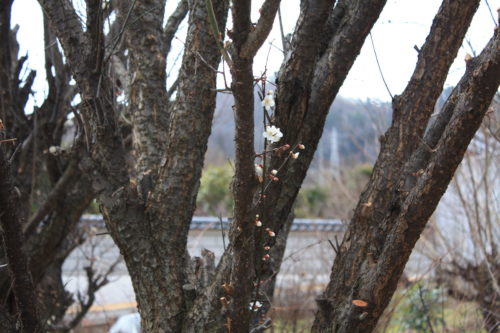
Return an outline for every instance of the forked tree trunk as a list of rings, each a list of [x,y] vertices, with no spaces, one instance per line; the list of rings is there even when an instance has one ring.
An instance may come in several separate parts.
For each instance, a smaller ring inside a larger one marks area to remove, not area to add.
[[[409,137],[400,137],[398,133],[414,133],[420,123],[415,115],[416,122],[410,123],[410,119],[400,122],[411,113],[400,113],[406,102],[405,94],[394,102],[394,121],[387,133],[372,177],[356,209],[355,214],[341,244],[339,253],[335,260],[328,286],[323,296],[318,301],[319,308],[312,332],[371,332],[392,296],[413,248],[427,222],[445,191],[470,142],[476,133],[498,87],[500,79],[500,29],[497,28],[493,37],[480,56],[468,61],[466,73],[451,95],[435,121],[427,130],[423,138],[417,141],[403,141]],[[388,161],[399,161],[401,165],[397,176],[393,173],[396,169],[386,169],[394,165]],[[403,126],[415,127],[406,131]],[[412,111],[416,105],[407,105]],[[362,303],[352,301],[366,301],[366,306]],[[399,147],[408,147],[402,151]],[[407,153],[408,158],[402,158]],[[407,148],[412,145],[417,147]]]
[[[85,121],[91,157],[83,159],[79,166],[91,175],[110,232],[125,258],[136,293],[144,332],[247,332],[251,321],[249,301],[253,299],[261,244],[256,239],[253,220],[257,211],[253,193],[255,189],[253,133],[253,58],[267,36],[280,0],[265,0],[258,24],[251,23],[251,0],[233,1],[233,44],[225,45],[223,51],[231,54],[232,89],[235,96],[236,134],[236,174],[233,186],[235,209],[230,243],[210,284],[198,289],[199,281],[190,281],[191,264],[185,249],[215,104],[215,79],[221,45],[210,16],[209,6],[213,5],[220,30],[224,31],[229,0],[188,0],[190,16],[186,48],[180,72],[176,100],[170,103],[165,85],[165,53],[169,43],[162,41],[169,29],[162,29],[164,1],[129,1],[133,8],[120,14],[126,25],[128,13],[138,25],[126,33],[130,62],[130,100],[128,112],[131,116],[135,164],[126,166],[126,154],[113,109],[112,83],[108,81],[101,1],[87,0],[87,30],[82,29],[80,21],[70,1],[39,0],[61,43],[82,97],[81,112]],[[394,123],[386,136],[371,182],[361,199],[336,261],[329,287],[322,298],[314,331],[370,332],[389,299],[414,244],[445,188],[484,114],[485,108],[498,86],[498,45],[494,40],[485,54],[471,61],[466,75],[436,122],[424,137],[424,132],[447,73],[480,0],[445,0],[427,42],[421,50],[416,70],[405,93],[394,100]],[[386,1],[382,0],[362,1],[303,0],[301,4],[301,15],[279,76],[277,102],[273,122],[284,131],[283,144],[305,143],[306,148],[300,158],[287,166],[280,182],[270,187],[265,207],[266,226],[279,233],[287,229],[287,218],[314,154],[330,106]],[[367,302],[367,308],[354,308],[351,301],[358,299]],[[270,161],[270,168],[276,169],[284,159],[278,156]]]

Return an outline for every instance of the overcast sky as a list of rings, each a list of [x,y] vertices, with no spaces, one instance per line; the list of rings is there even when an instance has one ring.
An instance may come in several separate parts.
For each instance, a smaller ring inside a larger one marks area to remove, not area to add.
[[[425,40],[433,19],[440,5],[441,0],[389,0],[372,32],[374,43],[384,75],[392,94],[398,94],[403,90],[414,68],[417,57],[414,45],[421,46]],[[14,0],[12,25],[20,24],[18,36],[21,46],[21,54],[29,53],[29,67],[39,70],[34,88],[37,92],[34,103],[39,104],[43,101],[45,86],[43,43],[43,27],[40,7],[36,0]],[[373,48],[368,37],[363,48],[340,91],[341,96],[364,100],[368,98],[384,101],[388,101],[390,97],[383,83],[376,63]],[[492,35],[495,24],[492,15],[497,16],[496,9],[500,7],[500,0],[487,0],[493,12],[489,11],[486,0],[482,1],[466,37],[476,52],[480,52]],[[279,29],[277,20],[268,40],[257,55],[254,69],[255,75],[259,75],[264,69],[268,52],[270,52],[267,66],[269,75],[278,70],[283,59]],[[282,14],[285,33],[292,33],[299,12],[300,0],[282,0]],[[464,55],[473,51],[465,42],[450,72],[446,85],[455,85],[465,70]],[[180,60],[175,61],[177,51],[170,55],[168,65],[167,71],[173,76]],[[257,21],[262,0],[254,1],[253,21]],[[173,50],[181,50],[185,32],[178,35],[179,39],[174,41]],[[169,0],[167,6],[167,11],[172,11],[178,1]],[[174,82],[171,76],[169,82]],[[76,0],[82,4],[83,0]],[[220,77],[219,82],[224,82]]]

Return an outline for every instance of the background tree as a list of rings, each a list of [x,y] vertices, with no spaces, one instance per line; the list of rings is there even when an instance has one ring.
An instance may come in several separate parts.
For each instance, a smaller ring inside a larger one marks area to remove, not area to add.
[[[1,191],[0,194],[0,206],[2,213],[1,221],[2,241],[2,247],[5,251],[6,263],[2,265],[2,268],[7,268],[12,282],[12,293],[9,307],[13,307],[18,315],[17,324],[23,330],[27,332],[41,332],[41,327],[37,311],[36,301],[31,275],[29,271],[28,258],[22,246],[24,244],[19,214],[17,208],[19,199],[18,190],[13,186],[9,163],[3,150],[0,150],[0,165],[3,171],[0,178]],[[1,312],[0,319],[0,326],[2,330],[9,331],[14,330],[13,320],[9,317],[9,313],[5,309],[3,303],[0,307]]]
[[[142,327],[145,332],[262,331],[269,322],[264,318],[286,243],[286,236],[293,218],[293,204],[316,150],[329,109],[386,0],[360,1],[304,0],[290,44],[285,43],[285,58],[277,79],[276,105],[264,118],[263,126],[276,125],[284,135],[278,143],[266,142],[265,148],[275,152],[260,154],[265,182],[259,183],[255,173],[254,122],[254,85],[260,81],[266,93],[265,77],[255,78],[252,69],[253,59],[269,33],[281,1],[265,0],[257,24],[252,24],[250,0],[233,1],[231,11],[233,26],[227,33],[229,39],[223,44],[229,0],[182,0],[164,25],[165,1],[116,1],[85,0],[85,19],[78,15],[71,1],[38,0],[47,19],[47,34],[54,33],[64,52],[64,72],[56,72],[56,78],[74,78],[80,102],[72,109],[78,124],[78,134],[65,171],[53,188],[54,192],[66,173],[80,176],[84,185],[73,181],[71,186],[88,188],[89,199],[96,195],[109,232],[123,255],[132,280],[142,319]],[[467,61],[467,71],[432,125],[428,123],[450,68],[480,0],[443,1],[425,44],[419,50],[419,61],[404,93],[394,97],[392,125],[381,139],[381,150],[366,190],[360,199],[336,257],[328,287],[320,300],[313,331],[330,332],[371,332],[390,299],[414,245],[452,177],[497,90],[500,78],[499,29],[479,56]],[[232,77],[236,131],[235,174],[232,184],[234,210],[230,233],[230,243],[216,268],[193,262],[185,250],[215,106],[217,69],[222,54]],[[167,90],[165,68],[172,37],[186,14],[189,21],[184,53],[177,80]],[[39,219],[26,226],[40,240],[39,221],[52,214],[52,199],[49,208],[38,213]],[[6,118],[23,117],[24,113],[10,106],[2,109]],[[117,101],[117,90],[125,87],[126,104]],[[13,106],[10,89],[3,89],[2,99]],[[306,146],[297,159],[291,158],[290,151],[295,154],[300,145]],[[9,121],[8,135],[21,138]],[[108,16],[111,23],[107,35],[104,28]],[[252,311],[258,302],[264,304],[260,310]]]
[[[2,46],[0,53],[0,90],[1,118],[3,122],[2,137],[2,147],[5,151],[12,170],[12,183],[19,191],[20,197],[13,209],[17,209],[19,220],[10,219],[8,223],[24,221],[19,227],[30,266],[30,270],[38,298],[46,301],[40,307],[39,316],[43,324],[51,317],[57,321],[62,318],[66,309],[72,302],[70,295],[65,292],[61,277],[61,266],[71,251],[83,241],[83,233],[75,228],[83,212],[89,205],[94,196],[94,192],[86,175],[78,171],[78,164],[81,159],[79,151],[82,147],[79,135],[71,151],[58,148],[67,127],[65,125],[68,114],[72,113],[71,101],[77,92],[75,87],[70,84],[71,75],[57,46],[56,38],[46,25],[44,37],[45,49],[45,68],[48,87],[47,96],[42,105],[30,114],[26,114],[25,110],[36,74],[33,70],[22,73],[28,56],[17,57],[19,48],[16,38],[18,27],[10,28],[10,14],[13,1],[5,1],[0,7],[0,42]],[[9,274],[0,274],[0,298],[6,306],[5,314],[15,315],[18,311],[12,301],[11,281]],[[0,248],[0,258],[6,254]],[[7,166],[2,171],[7,176]],[[24,303],[33,303],[31,298]],[[28,277],[16,277],[16,279],[24,279]],[[48,152],[53,147],[53,153]]]
[[[498,121],[493,113],[499,106],[498,101],[493,103],[487,117],[469,148],[450,186],[450,191],[443,199],[443,206],[437,215],[443,217],[441,224],[436,221],[429,226],[430,230],[423,235],[423,243],[419,250],[434,262],[439,262],[435,279],[444,286],[452,297],[461,300],[477,302],[483,317],[484,325],[488,332],[494,332],[499,321],[498,310],[500,303],[500,267],[497,241],[500,233],[498,204],[495,199],[498,192],[498,168],[500,164],[499,143],[496,133],[498,129]],[[453,220],[459,222],[461,226],[460,231],[453,234],[446,232],[446,224]]]

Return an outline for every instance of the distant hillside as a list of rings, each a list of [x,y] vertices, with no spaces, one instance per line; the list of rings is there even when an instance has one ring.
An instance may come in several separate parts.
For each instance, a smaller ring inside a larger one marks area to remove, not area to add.
[[[339,166],[345,164],[371,162],[375,160],[378,147],[378,137],[389,125],[391,113],[390,104],[367,100],[361,101],[337,97],[330,110],[325,127],[316,155],[316,163]],[[229,94],[219,93],[217,97],[217,105],[215,113],[213,130],[209,140],[206,160],[207,164],[220,164],[234,157],[234,119],[232,107],[234,103],[233,97]],[[255,124],[256,132],[255,136],[256,150],[260,150],[264,142],[261,134],[262,124],[262,112],[260,100],[256,91],[254,95],[255,101]]]

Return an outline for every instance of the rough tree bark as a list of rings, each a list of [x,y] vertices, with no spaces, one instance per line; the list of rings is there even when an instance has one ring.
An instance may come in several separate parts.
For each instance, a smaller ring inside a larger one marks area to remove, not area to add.
[[[330,105],[360,50],[365,38],[385,5],[385,1],[377,1],[369,4],[354,2],[340,2],[334,7],[334,1],[303,1],[301,7],[301,11],[291,44],[277,79],[277,95],[275,115],[272,120],[285,134],[278,145],[287,144],[294,146],[299,143],[305,144],[306,149],[300,151],[300,156],[297,160],[289,161],[284,169],[278,173],[280,181],[274,182],[268,187],[265,200],[261,201],[258,194],[253,202],[253,211],[259,213],[263,218],[264,228],[268,228],[276,233],[280,243],[286,242],[287,232],[292,222],[291,215],[292,206],[313,157]],[[270,296],[269,286],[273,285],[274,278],[279,270],[282,255],[279,250],[284,244],[278,246],[271,241],[271,260],[263,265],[259,273],[258,281],[263,281],[263,285],[259,287],[259,292]],[[272,155],[268,162],[266,175],[273,169],[278,169],[288,157],[284,155]],[[262,261],[262,244],[257,242],[253,250],[256,262]],[[265,301],[266,296],[255,295]],[[318,33],[319,26],[323,33]]]
[[[232,188],[234,199],[234,220],[231,230],[230,239],[233,250],[231,273],[229,279],[224,281],[234,293],[226,296],[229,301],[229,316],[227,320],[227,329],[232,332],[247,332],[250,326],[251,312],[249,308],[251,301],[255,301],[259,295],[252,295],[255,287],[260,258],[256,258],[256,253],[262,253],[255,247],[264,247],[263,243],[256,242],[256,234],[260,232],[253,222],[258,211],[251,206],[258,183],[255,176],[254,125],[254,98],[253,58],[267,37],[272,27],[274,19],[280,4],[280,0],[266,0],[260,10],[262,15],[254,28],[250,19],[251,5],[251,0],[235,2],[232,9],[234,27],[230,37],[234,40],[230,53],[232,57],[231,73],[233,82],[231,87],[235,100],[235,124],[236,128],[235,141],[236,145],[235,172]]]
[[[4,142],[3,147],[7,152],[12,166],[11,178],[21,196],[17,209],[24,223],[21,227],[22,237],[25,241],[23,248],[27,255],[40,309],[39,313],[41,322],[54,316],[60,319],[71,302],[67,294],[60,294],[61,298],[47,297],[48,291],[56,289],[65,290],[60,275],[60,267],[72,248],[80,244],[80,237],[68,237],[74,234],[82,213],[89,205],[94,193],[86,176],[76,171],[76,166],[80,157],[78,152],[70,153],[70,148],[63,154],[54,155],[49,153],[49,146],[60,146],[67,114],[71,112],[70,103],[77,91],[69,84],[71,77],[63,62],[53,35],[44,23],[46,72],[48,87],[47,96],[41,107],[34,109],[30,116],[24,113],[36,74],[32,69],[24,79],[22,72],[28,56],[18,57],[19,46],[16,39],[17,27],[10,28],[11,2],[4,2],[1,9],[0,26],[0,40],[3,47],[0,51],[1,66],[0,75],[0,101],[3,139],[14,139],[13,144]],[[0,275],[0,300],[12,299],[11,280],[9,274]],[[7,307],[6,314],[15,312],[15,308]],[[0,249],[0,258],[5,255]]]
[[[134,0],[117,4],[118,13],[114,28],[115,38],[105,38],[103,30],[104,11],[100,0],[86,0],[86,30],[70,1],[38,0],[62,46],[82,101],[79,107],[86,142],[77,167],[91,179],[110,233],[123,254],[133,282],[144,332],[247,332],[262,313],[248,310],[267,288],[259,284],[279,270],[279,252],[271,267],[262,265],[262,230],[267,227],[285,240],[291,221],[291,209],[316,149],[329,108],[386,1],[301,0],[301,14],[279,75],[275,113],[269,121],[281,128],[284,135],[280,143],[306,145],[300,156],[281,170],[280,181],[270,184],[264,201],[259,195],[254,169],[253,122],[253,58],[270,31],[280,0],[265,0],[256,26],[250,20],[251,0],[233,1],[233,30],[227,32],[233,44],[222,45],[229,0],[183,0],[163,27],[165,1]],[[448,70],[479,1],[444,1],[427,41],[420,53],[416,70],[406,91],[394,99],[394,122],[384,138],[380,155],[371,181],[361,199],[342,245],[332,273],[332,280],[322,299],[314,327],[316,331],[367,332],[372,329],[390,297],[412,247],[444,189],[484,113],[482,109],[498,86],[498,44],[492,44],[483,55],[470,61],[466,75],[433,126],[424,132]],[[235,99],[236,137],[235,177],[232,186],[235,202],[234,219],[230,234],[231,242],[210,279],[198,280],[200,264],[192,263],[186,250],[187,236],[192,216],[215,105],[215,81],[221,50],[230,68]],[[189,13],[189,25],[184,54],[173,101],[165,83],[166,58],[172,37],[187,9]],[[128,159],[127,137],[120,125],[115,93],[117,81],[107,75],[111,65],[122,68],[117,75],[129,94],[129,103],[124,113],[131,121],[133,159]],[[274,155],[266,162],[265,175],[282,165],[287,157]],[[352,299],[364,299],[369,306],[362,311],[352,307]],[[254,223],[256,212],[265,217],[263,228],[257,232]],[[397,246],[404,252],[394,257]],[[382,272],[392,272],[391,276],[382,276]]]
[[[272,277],[278,272],[281,261],[278,256],[270,261],[273,265],[264,265],[263,270],[255,274],[257,263],[261,261],[263,244],[255,241],[253,220],[256,212],[265,217],[264,227],[269,228],[285,239],[292,219],[287,219],[296,196],[314,154],[329,107],[345,78],[367,35],[385,4],[385,0],[369,4],[357,2],[341,2],[334,7],[334,1],[304,1],[301,7],[301,14],[292,40],[292,44],[278,79],[277,107],[274,122],[281,128],[285,134],[281,142],[293,144],[302,142],[307,147],[299,159],[290,164],[280,176],[281,181],[269,187],[263,209],[259,207],[261,203],[257,195],[251,209],[249,205],[251,195],[255,190],[255,178],[243,173],[239,174],[246,180],[238,183],[240,177],[236,176],[233,185],[236,203],[242,197],[241,208],[235,208],[235,218],[238,222],[237,211],[241,212],[239,223],[233,224],[233,237],[239,237],[239,244],[234,241],[230,244],[230,253],[236,253],[233,257],[226,255],[222,258],[215,286],[228,282],[229,276],[233,277],[227,291],[222,296],[233,301],[234,290],[238,290],[238,304],[230,304],[233,312],[229,320],[237,318],[234,311],[237,307],[241,312],[239,323],[247,320],[249,301],[260,295],[253,295],[255,288],[248,288],[249,283],[258,283],[257,281],[273,281]],[[238,63],[234,60],[245,60],[241,52],[232,52],[233,63],[241,65],[241,69],[233,73],[233,80],[238,83],[232,87],[236,102],[237,146],[238,140],[251,139],[248,134],[242,133],[253,121],[247,112],[238,113],[238,107],[243,111],[249,102],[238,95],[245,96],[244,82],[249,82],[249,77],[252,73],[247,62]],[[233,14],[233,22],[239,20],[240,27],[235,24],[235,30],[240,29],[239,37],[234,40],[234,48],[238,51],[238,44],[244,43],[249,5],[243,2],[237,5]],[[240,170],[250,172],[252,157],[242,149],[235,160],[245,165]],[[283,162],[284,158],[274,156],[269,163],[269,170],[278,168]],[[241,274],[237,289],[233,284],[237,283],[235,277],[239,268]],[[317,34],[318,27],[323,27],[324,34]],[[220,297],[221,293],[216,293],[211,297]],[[238,127],[238,123],[248,125]],[[256,281],[254,276],[261,274]],[[261,291],[266,290],[265,284]]]
[[[313,328],[314,332],[367,332],[373,329],[396,288],[397,282],[416,242],[449,183],[470,141],[476,132],[499,85],[500,73],[499,28],[481,55],[467,62],[467,71],[438,116],[436,121],[424,132],[449,67],[460,45],[466,29],[460,28],[468,25],[478,4],[470,2],[458,3],[445,1],[437,15],[428,38],[421,51],[415,72],[405,92],[393,100],[394,117],[392,125],[383,138],[381,150],[372,177],[360,199],[333,266],[330,282],[322,298],[318,299],[319,309]],[[443,28],[456,25],[445,38],[441,38]],[[365,307],[354,306],[352,300],[362,300],[369,304]],[[443,61],[430,63],[427,59],[439,59]]]
[[[176,101],[169,103],[164,81],[165,57],[164,33],[162,27],[164,2],[132,1],[130,11],[136,30],[129,30],[125,36],[132,59],[130,69],[130,85],[133,140],[137,160],[131,167],[126,164],[125,153],[114,115],[110,82],[104,74],[106,63],[103,40],[101,7],[99,1],[87,1],[87,30],[83,31],[70,1],[64,1],[62,6],[49,1],[40,1],[63,47],[83,101],[82,113],[91,145],[91,156],[79,166],[91,174],[109,230],[123,255],[132,279],[142,317],[142,328],[148,332],[180,332],[182,328],[190,295],[182,289],[187,283],[186,265],[189,259],[186,255],[187,234],[193,211],[215,104],[215,77],[220,57],[209,26],[206,7],[203,1],[189,1],[189,27],[186,47],[180,72]],[[220,27],[224,28],[228,1],[214,1],[215,15]]]
[[[29,268],[29,259],[23,248],[24,241],[21,228],[22,220],[18,211],[20,195],[19,190],[14,187],[10,170],[10,164],[4,151],[0,148],[0,182],[0,222],[3,248],[7,259],[6,263],[12,282],[13,300],[9,301],[14,302],[16,311],[12,314],[14,318],[10,318],[13,324],[11,327],[20,327],[19,332],[42,332],[42,327],[38,317],[36,299],[34,291],[34,286]],[[12,333],[18,329],[12,329]],[[5,266],[0,269],[4,270]]]

